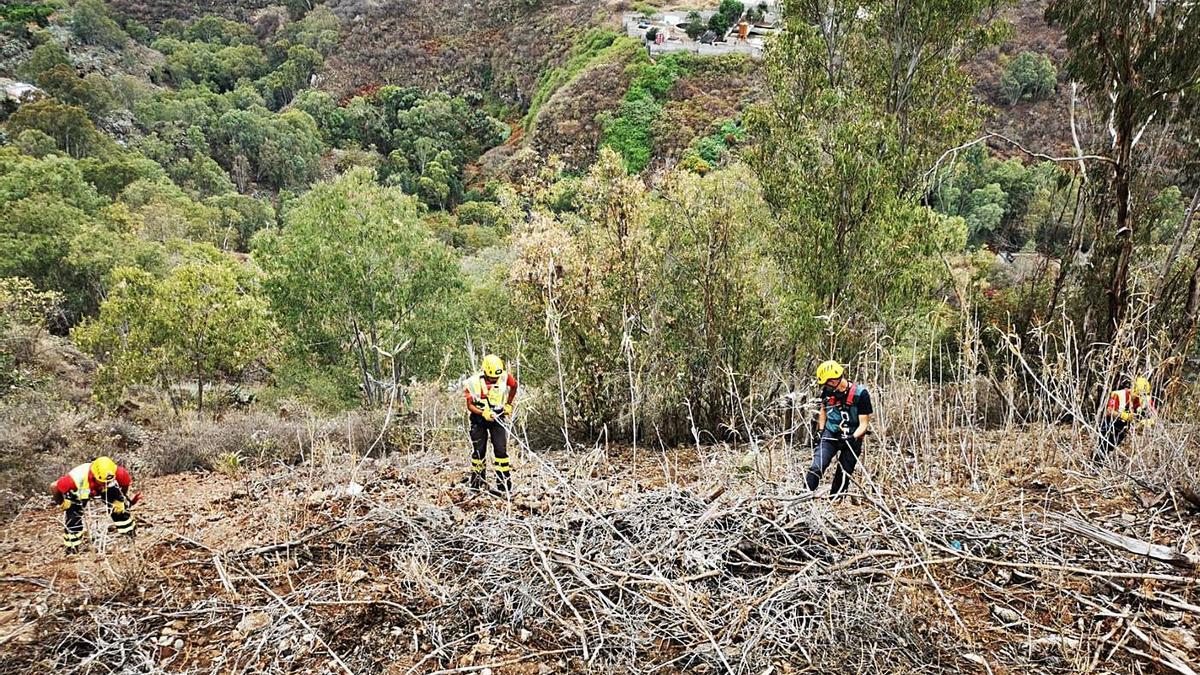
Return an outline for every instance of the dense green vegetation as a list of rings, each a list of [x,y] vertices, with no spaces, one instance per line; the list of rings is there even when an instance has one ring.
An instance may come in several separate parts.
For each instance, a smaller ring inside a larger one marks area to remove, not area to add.
[[[593,29],[578,38],[570,55],[561,65],[545,72],[540,79],[538,87],[531,99],[525,118],[527,128],[536,123],[538,112],[553,93],[571,81],[591,63],[614,49],[614,43],[618,43],[615,48],[619,49],[621,44],[629,41],[618,37],[616,33],[605,29]]]
[[[719,36],[724,36],[738,21],[742,16],[744,9],[743,4],[737,0],[722,0],[717,10],[710,18],[708,24],[709,29]]]
[[[1002,92],[1010,104],[1022,100],[1035,101],[1047,98],[1053,93],[1057,79],[1057,71],[1047,56],[1023,51],[1007,65],[1000,82]]]
[[[54,9],[51,5],[40,3],[7,2],[0,5],[0,33],[7,33],[22,38],[28,37],[31,23],[37,27],[44,27],[48,24],[48,20]]]
[[[81,0],[52,14],[23,14],[24,58],[15,71],[45,93],[7,111],[0,157],[0,294],[3,328],[44,321],[99,361],[95,398],[113,408],[152,389],[176,411],[219,412],[215,390],[234,384],[326,408],[412,406],[408,392],[421,383],[447,384],[473,367],[469,352],[497,351],[519,366],[544,430],[564,427],[577,437],[654,437],[666,443],[753,435],[756,422],[746,414],[805,384],[810,361],[885,351],[920,373],[971,377],[959,356],[970,348],[1000,355],[1013,335],[1050,335],[1061,344],[1099,344],[1113,336],[1139,358],[1089,378],[1139,371],[1174,377],[1194,371],[1200,267],[1193,209],[1198,58],[1175,42],[1195,25],[1194,13],[1144,25],[1167,59],[1132,60],[1143,71],[1130,75],[1087,61],[1098,9],[1068,0],[1053,3],[1051,16],[1067,28],[1072,76],[1084,84],[1098,120],[1112,120],[1117,145],[1080,148],[1102,159],[1036,160],[982,134],[986,109],[970,96],[966,60],[1004,38],[986,2],[785,4],[787,27],[766,52],[758,105],[733,111],[703,92],[686,101],[680,90],[706,76],[723,85],[751,71],[746,59],[674,54],[651,60],[640,43],[604,30],[587,31],[559,67],[546,71],[524,118],[528,133],[549,101],[596,65],[620,80],[600,124],[595,164],[567,171],[559,159],[519,150],[503,172],[471,180],[483,154],[509,138],[510,127],[486,114],[475,97],[398,86],[372,86],[340,99],[314,85],[339,42],[338,19],[320,4],[254,27],[214,16],[165,22],[152,31],[118,17],[99,0]],[[1012,101],[1054,94],[1054,64],[1024,53],[1011,62],[1003,86]],[[741,3],[725,0],[717,15],[727,30],[744,12]],[[1021,268],[982,252],[988,248],[1034,261]],[[1135,40],[1120,46],[1134,56],[1151,48]]]
[[[623,158],[629,171],[640,172],[648,165],[653,149],[653,128],[662,111],[662,101],[671,88],[680,77],[688,72],[690,63],[696,57],[683,53],[665,55],[653,63],[640,51],[639,58],[628,67],[633,73],[632,81],[615,115],[609,117],[603,122],[604,136],[602,145],[613,149]]]

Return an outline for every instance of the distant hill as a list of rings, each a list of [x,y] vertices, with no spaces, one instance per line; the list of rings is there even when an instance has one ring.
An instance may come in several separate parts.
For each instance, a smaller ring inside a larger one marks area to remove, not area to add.
[[[1049,0],[1022,0],[1018,4],[1005,8],[1000,15],[1012,25],[1011,35],[1001,46],[984,51],[968,65],[968,70],[977,81],[976,94],[982,102],[993,106],[985,127],[1019,142],[1031,150],[1052,154],[1071,154],[1073,148],[1070,126],[1070,83],[1063,70],[1068,55],[1062,31],[1045,24],[1044,13]],[[1058,85],[1054,95],[1042,101],[1011,104],[1002,96],[1000,82],[1007,63],[1023,52],[1047,56],[1058,71]],[[1077,123],[1083,144],[1089,132],[1082,102],[1078,102],[1076,111]],[[1000,155],[1010,155],[1020,153],[1008,144],[993,144]]]
[[[263,0],[195,0],[186,3],[170,2],[163,0],[112,0],[108,3],[120,13],[152,26],[171,18],[183,20],[208,14],[217,14],[231,19],[246,20],[257,11],[274,3]]]

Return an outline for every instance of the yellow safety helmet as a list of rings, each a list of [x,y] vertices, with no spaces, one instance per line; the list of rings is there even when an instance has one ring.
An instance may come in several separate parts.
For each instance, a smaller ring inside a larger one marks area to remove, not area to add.
[[[503,373],[505,369],[505,365],[502,359],[498,356],[494,354],[490,354],[485,356],[482,362],[482,366],[483,374],[487,377],[493,379],[500,377]]]
[[[842,378],[844,371],[843,365],[833,360],[827,360],[819,365],[816,371],[816,377],[818,385],[825,385],[829,380]]]
[[[114,480],[117,468],[115,462],[110,458],[106,456],[100,456],[91,463],[90,470],[94,478],[101,484],[108,484]]]
[[[1151,388],[1149,380],[1144,377],[1137,377],[1133,387],[1133,394],[1140,397],[1147,396],[1151,393]]]

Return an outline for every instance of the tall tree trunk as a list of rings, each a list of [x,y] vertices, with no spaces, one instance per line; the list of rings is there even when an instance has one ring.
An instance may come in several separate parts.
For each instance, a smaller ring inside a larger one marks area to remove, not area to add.
[[[1188,238],[1197,208],[1200,207],[1200,189],[1196,190],[1186,213],[1184,220],[1175,237],[1175,241],[1164,263],[1160,279],[1155,288],[1151,301],[1157,305],[1168,283],[1172,270],[1181,250],[1184,241]]]
[[[1084,185],[1080,185],[1076,190],[1076,198],[1072,222],[1071,237],[1065,253],[1060,261],[1059,268],[1046,310],[1046,317],[1053,316],[1064,285],[1076,257],[1080,252],[1083,236],[1082,232],[1085,220],[1085,213],[1083,203],[1083,195]]]
[[[1113,185],[1116,211],[1115,216],[1117,254],[1114,263],[1108,291],[1109,307],[1109,320],[1106,333],[1108,337],[1112,336],[1123,319],[1128,305],[1128,280],[1134,242],[1134,225],[1130,217],[1130,193],[1134,124],[1131,93],[1121,92],[1115,105],[1113,122],[1116,129],[1116,160]]]
[[[204,382],[202,374],[202,370],[198,363],[195,375],[196,375],[197,387],[197,414],[198,418],[203,418],[204,396]]]

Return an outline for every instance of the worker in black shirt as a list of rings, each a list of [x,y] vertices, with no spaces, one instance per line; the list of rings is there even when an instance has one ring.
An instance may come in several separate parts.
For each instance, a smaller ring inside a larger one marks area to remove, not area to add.
[[[819,411],[818,424],[821,435],[814,453],[813,461],[806,475],[806,482],[809,489],[815,491],[824,473],[836,455],[838,459],[838,466],[835,470],[830,491],[830,496],[839,496],[849,487],[850,477],[862,453],[863,439],[868,430],[873,411],[870,393],[866,387],[845,380],[843,366],[834,360],[822,362],[817,370],[817,382],[822,388],[822,404]]]

